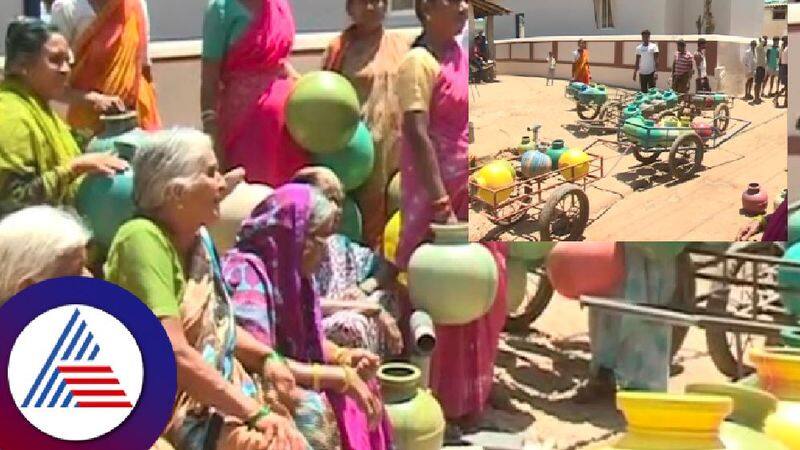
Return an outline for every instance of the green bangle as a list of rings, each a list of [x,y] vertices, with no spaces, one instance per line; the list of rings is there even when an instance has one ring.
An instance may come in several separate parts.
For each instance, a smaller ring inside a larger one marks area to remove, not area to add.
[[[287,362],[286,361],[286,360],[281,354],[276,351],[272,350],[274,351],[266,357],[266,361],[277,361],[283,363]]]
[[[256,428],[256,424],[262,419],[270,414],[271,412],[270,408],[264,404],[259,410],[259,411],[246,421],[246,425],[251,428]]]

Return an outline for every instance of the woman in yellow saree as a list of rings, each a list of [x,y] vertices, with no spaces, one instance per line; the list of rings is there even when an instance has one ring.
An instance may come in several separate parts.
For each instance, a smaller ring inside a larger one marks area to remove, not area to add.
[[[128,109],[137,111],[141,128],[149,130],[161,128],[161,119],[158,112],[156,97],[151,75],[148,54],[149,26],[145,1],[141,0],[55,0],[52,10],[52,21],[67,37],[75,54],[75,63],[70,80],[71,87],[83,91],[93,91],[119,96]],[[77,130],[95,133],[102,131],[98,112],[86,104],[71,104],[68,115],[68,123]]]

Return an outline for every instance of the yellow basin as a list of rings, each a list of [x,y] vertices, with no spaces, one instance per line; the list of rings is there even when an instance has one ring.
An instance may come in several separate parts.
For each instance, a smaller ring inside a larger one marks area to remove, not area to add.
[[[495,206],[507,200],[511,196],[515,179],[513,171],[509,170],[510,163],[505,160],[496,160],[486,165],[477,172],[474,176],[474,181],[479,186],[478,193],[479,198],[490,205]]]
[[[629,435],[652,436],[692,437],[701,440],[716,440],[721,423],[733,408],[733,400],[728,397],[713,395],[655,393],[648,392],[620,392],[617,396],[617,406],[624,414],[628,423]]]
[[[750,351],[749,358],[756,368],[761,387],[777,396],[780,400],[800,402],[800,349],[785,347],[767,347],[762,349],[754,349]]]

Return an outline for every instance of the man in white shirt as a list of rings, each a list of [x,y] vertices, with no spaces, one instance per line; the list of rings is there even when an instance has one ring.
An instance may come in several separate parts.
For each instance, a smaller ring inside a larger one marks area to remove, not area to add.
[[[636,61],[632,80],[636,81],[638,73],[640,82],[640,87],[642,92],[647,92],[651,87],[655,87],[657,78],[656,64],[659,51],[658,46],[654,43],[650,42],[650,36],[651,34],[649,30],[644,30],[641,34],[643,42],[636,47]]]
[[[756,56],[756,50],[757,42],[754,40],[750,42],[750,48],[744,53],[743,63],[745,67],[746,83],[745,89],[746,93],[743,99],[745,100],[749,100],[753,99],[751,92],[754,83],[754,79],[757,65]]]

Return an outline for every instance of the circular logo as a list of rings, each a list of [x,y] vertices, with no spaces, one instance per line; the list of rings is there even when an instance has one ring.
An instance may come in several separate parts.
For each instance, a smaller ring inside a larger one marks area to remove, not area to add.
[[[121,322],[99,309],[80,305],[66,305],[43,313],[26,326],[12,348],[8,366],[9,386],[16,405],[29,422],[44,433],[63,440],[84,441],[98,437],[116,428],[129,416],[141,393],[143,374],[141,354],[134,338]]]
[[[145,305],[129,292],[103,280],[75,277],[66,277],[42,282],[19,293],[0,308],[0,367],[7,367],[7,387],[0,387],[0,424],[15,433],[0,433],[0,449],[9,450],[37,448],[60,449],[148,449],[157,438],[170,418],[176,391],[176,369],[171,345],[161,324]]]

